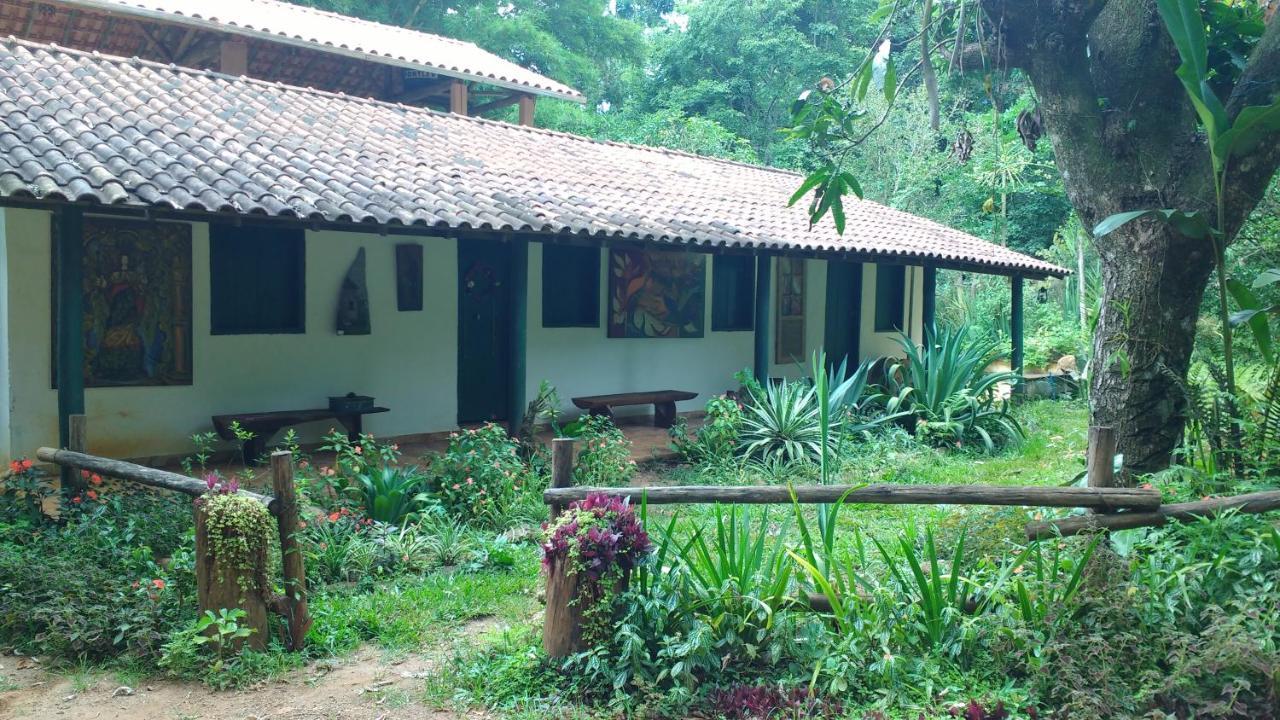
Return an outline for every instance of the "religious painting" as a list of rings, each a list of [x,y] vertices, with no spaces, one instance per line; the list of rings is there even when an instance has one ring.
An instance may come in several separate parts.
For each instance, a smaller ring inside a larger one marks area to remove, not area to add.
[[[190,225],[88,217],[84,218],[83,261],[83,291],[84,387],[191,385],[193,378],[192,347],[192,251]],[[57,277],[55,252],[53,277]],[[57,316],[55,288],[54,320]],[[57,236],[56,218],[53,234]]]
[[[618,248],[610,250],[610,316],[608,338],[694,338],[703,336],[706,281],[706,256],[700,253],[651,249]]]

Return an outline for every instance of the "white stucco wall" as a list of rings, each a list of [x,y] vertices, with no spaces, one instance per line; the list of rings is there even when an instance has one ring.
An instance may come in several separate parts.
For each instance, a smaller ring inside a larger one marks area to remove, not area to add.
[[[366,417],[365,430],[381,435],[398,435],[451,427],[456,417],[456,249],[453,241],[431,238],[416,239],[424,246],[424,312],[398,312],[395,308],[394,245],[407,239],[325,231],[306,233],[306,334],[210,335],[208,225],[193,223],[193,386],[86,389],[90,452],[116,457],[187,453],[191,434],[211,429],[210,416],[223,413],[326,406],[328,395],[351,391],[373,395],[393,412]],[[10,341],[14,343],[8,383],[12,402],[12,454],[29,454],[36,446],[57,444],[57,399],[50,382],[51,282],[49,212],[7,209],[6,236],[9,253],[9,294],[11,301]],[[333,331],[338,291],[344,273],[361,245],[366,248],[372,335],[339,337]],[[314,439],[328,426],[317,423],[300,429],[305,438]]]
[[[7,213],[0,209],[0,463],[6,466],[13,455],[10,449],[11,437],[11,399],[10,395],[11,375],[9,364],[9,331],[13,326],[13,320],[10,316],[8,256],[6,230]]]
[[[902,348],[896,339],[900,336],[895,332],[875,333],[876,264],[864,263],[862,292],[863,296],[860,342],[860,352],[863,357],[902,357]],[[922,296],[923,268],[915,266],[907,267],[904,285],[905,302],[904,307],[909,317],[910,336],[918,345],[922,338]]]
[[[327,396],[352,391],[373,396],[393,412],[367,417],[366,430],[385,437],[453,429],[457,414],[457,254],[455,240],[326,231],[306,232],[306,332],[302,334],[213,336],[209,330],[209,226],[193,223],[193,386],[87,389],[86,394],[90,452],[115,457],[144,457],[188,453],[190,435],[209,430],[211,414],[325,406]],[[527,392],[532,397],[542,379],[555,383],[567,411],[576,395],[673,388],[699,392],[699,399],[680,404],[680,411],[700,409],[709,396],[734,386],[733,373],[752,364],[754,332],[711,332],[711,261],[707,261],[706,337],[693,339],[607,339],[607,250],[601,249],[599,328],[542,328],[542,245],[532,242],[529,254],[529,295],[527,325]],[[57,443],[57,398],[51,386],[51,268],[50,212],[0,207],[0,416],[0,459],[32,453],[37,446]],[[339,337],[333,330],[339,285],[359,246],[366,248],[372,335]],[[396,311],[394,246],[404,241],[424,246],[424,311]],[[825,325],[826,261],[809,259],[806,263],[806,354],[823,346]],[[873,333],[875,266],[864,265],[861,344],[863,356],[899,353],[891,335]],[[793,364],[773,364],[772,376],[798,376],[807,371]],[[918,338],[920,273],[916,268],[913,304],[913,330]],[[315,440],[328,424],[300,427],[304,440]],[[651,408],[637,406],[631,413],[646,414]]]

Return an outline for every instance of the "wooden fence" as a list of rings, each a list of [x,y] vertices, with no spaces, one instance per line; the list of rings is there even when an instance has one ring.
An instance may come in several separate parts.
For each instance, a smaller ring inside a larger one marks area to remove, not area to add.
[[[276,519],[283,567],[285,594],[265,597],[253,580],[268,568],[242,568],[223,563],[211,554],[205,514],[200,506],[195,507],[196,539],[196,577],[199,611],[237,608],[246,612],[246,624],[255,630],[248,640],[251,647],[264,649],[268,636],[267,613],[273,611],[283,616],[286,624],[286,646],[292,650],[302,650],[311,621],[307,605],[307,590],[303,557],[296,538],[299,527],[299,510],[294,481],[292,454],[281,450],[269,457],[273,496],[242,490],[238,493],[262,503]],[[81,471],[197,497],[209,491],[206,483],[183,475],[75,451],[41,447],[36,454],[40,460],[71,470],[76,476]]]
[[[573,487],[574,447],[573,439],[553,439],[552,480],[543,497],[553,517],[571,503],[596,493],[653,504],[822,504],[826,503],[1014,506],[1086,509],[1091,512],[1060,519],[1029,522],[1025,528],[1026,537],[1033,540],[1090,532],[1152,526],[1199,517],[1209,517],[1230,509],[1253,513],[1280,509],[1280,491],[1269,491],[1181,504],[1162,504],[1160,492],[1152,489],[1115,487],[1113,462],[1116,452],[1116,437],[1112,428],[1094,427],[1089,432],[1088,487],[1071,487],[968,485],[936,486],[877,484],[866,485],[732,486]],[[562,563],[553,563],[547,577],[543,646],[550,657],[563,657],[581,650],[582,609],[574,602],[577,581]]]

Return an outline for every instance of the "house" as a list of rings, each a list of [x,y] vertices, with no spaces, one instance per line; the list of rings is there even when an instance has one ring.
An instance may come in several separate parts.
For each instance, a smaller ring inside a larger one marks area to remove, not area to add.
[[[613,143],[402,104],[10,38],[0,46],[0,457],[28,454],[37,446],[68,442],[70,415],[87,415],[91,453],[147,459],[189,452],[189,435],[209,429],[214,414],[315,407],[348,391],[371,395],[392,410],[369,418],[365,429],[384,437],[443,431],[466,423],[515,418],[542,379],[556,384],[562,397],[671,388],[700,393],[679,409],[694,410],[745,367],[763,377],[795,374],[814,349],[859,359],[893,353],[899,328],[918,338],[933,316],[935,273],[944,268],[1010,276],[1015,318],[1019,319],[1022,279],[1064,275],[1062,268],[870,201],[849,201],[843,236],[826,220],[811,229],[804,208],[786,205],[802,178],[793,173],[666,150]],[[300,427],[305,439],[329,426]]]

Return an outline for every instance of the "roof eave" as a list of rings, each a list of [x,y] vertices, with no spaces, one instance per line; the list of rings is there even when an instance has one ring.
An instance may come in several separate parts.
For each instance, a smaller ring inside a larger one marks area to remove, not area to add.
[[[274,42],[300,48],[323,51],[342,56],[406,69],[424,71],[455,78],[473,81],[509,90],[586,104],[586,97],[575,90],[570,93],[518,83],[460,70],[447,69],[390,56],[323,43],[312,42],[302,38],[274,32],[219,22],[195,16],[164,12],[136,6],[124,6],[104,0],[61,0],[62,4],[96,9],[108,14],[142,17],[157,21],[196,27],[207,30]]]

